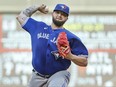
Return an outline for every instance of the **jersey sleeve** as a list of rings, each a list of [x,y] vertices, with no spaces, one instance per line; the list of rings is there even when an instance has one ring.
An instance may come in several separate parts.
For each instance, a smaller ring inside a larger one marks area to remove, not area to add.
[[[80,39],[72,39],[71,42],[71,49],[72,53],[78,56],[82,56],[88,58],[88,50],[87,49]]]
[[[29,18],[24,24],[22,27],[24,29],[28,32],[31,33],[35,32],[37,28],[41,25],[41,22],[39,22],[31,18]]]

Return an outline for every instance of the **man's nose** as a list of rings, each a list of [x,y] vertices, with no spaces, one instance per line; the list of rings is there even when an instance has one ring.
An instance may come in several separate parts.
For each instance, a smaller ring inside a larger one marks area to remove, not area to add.
[[[58,16],[61,16],[63,14],[59,13]]]

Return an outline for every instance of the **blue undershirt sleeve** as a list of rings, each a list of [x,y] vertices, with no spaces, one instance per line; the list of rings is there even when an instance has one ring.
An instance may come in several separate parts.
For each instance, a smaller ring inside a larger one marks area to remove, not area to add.
[[[88,51],[84,44],[80,41],[82,40],[78,40],[74,39],[72,41],[72,45],[71,49],[72,53],[78,56],[83,56],[87,58],[88,58]]]

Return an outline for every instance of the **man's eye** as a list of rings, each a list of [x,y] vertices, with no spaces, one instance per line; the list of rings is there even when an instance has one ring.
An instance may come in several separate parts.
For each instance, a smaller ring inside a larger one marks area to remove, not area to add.
[[[68,15],[64,13],[62,15],[66,17]]]
[[[56,11],[56,13],[59,13],[59,11]]]

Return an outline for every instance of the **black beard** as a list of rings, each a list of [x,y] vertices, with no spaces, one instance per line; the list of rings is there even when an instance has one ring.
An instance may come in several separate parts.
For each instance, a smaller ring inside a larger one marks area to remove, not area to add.
[[[54,24],[59,27],[63,25],[66,21],[58,21],[53,18],[52,19]]]

